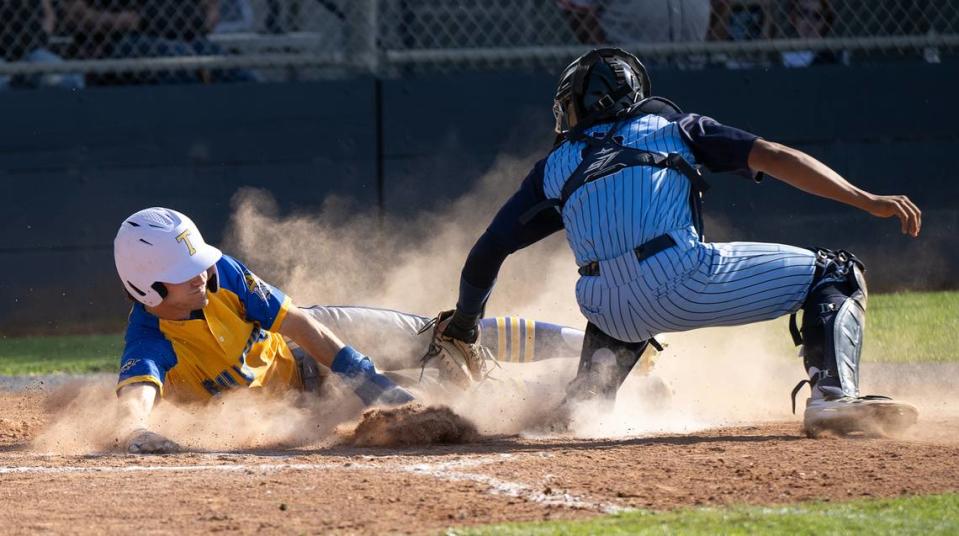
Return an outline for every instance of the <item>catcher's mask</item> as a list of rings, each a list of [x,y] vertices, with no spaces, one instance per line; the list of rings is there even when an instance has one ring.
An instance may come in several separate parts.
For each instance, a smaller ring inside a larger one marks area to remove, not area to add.
[[[637,102],[650,95],[650,81],[646,69],[636,56],[624,50],[615,48],[603,48],[593,50],[576,59],[566,67],[560,78],[554,99],[553,111],[556,119],[555,129],[558,134],[563,134],[576,126],[587,127],[597,123],[610,120],[629,112]]]

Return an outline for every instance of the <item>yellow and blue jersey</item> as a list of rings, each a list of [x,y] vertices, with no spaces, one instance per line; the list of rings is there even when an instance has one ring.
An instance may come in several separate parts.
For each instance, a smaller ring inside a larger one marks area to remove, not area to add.
[[[200,311],[196,311],[186,320],[159,319],[139,303],[134,304],[129,319],[117,388],[134,383],[146,382],[156,385],[162,397],[188,401],[201,401],[233,388],[248,387],[283,389],[300,386],[299,372],[289,347],[277,331],[292,304],[291,299],[280,290],[264,282],[234,258],[224,255],[216,264],[218,288],[208,293],[209,303]]]

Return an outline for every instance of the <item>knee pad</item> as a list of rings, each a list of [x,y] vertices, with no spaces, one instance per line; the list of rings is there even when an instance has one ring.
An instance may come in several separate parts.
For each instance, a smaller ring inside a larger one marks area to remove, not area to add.
[[[795,325],[795,315],[791,319],[790,328],[797,343],[802,345],[802,354],[814,397],[834,398],[859,396],[859,368],[865,324],[865,316],[868,294],[863,275],[863,264],[854,256],[844,251],[818,250],[816,274],[803,308],[801,336]]]
[[[816,269],[807,300],[817,292],[819,288],[831,284],[840,285],[844,284],[848,285],[847,293],[851,297],[855,297],[865,309],[866,305],[868,292],[864,275],[865,267],[861,260],[853,254],[844,250],[815,249],[816,255]]]

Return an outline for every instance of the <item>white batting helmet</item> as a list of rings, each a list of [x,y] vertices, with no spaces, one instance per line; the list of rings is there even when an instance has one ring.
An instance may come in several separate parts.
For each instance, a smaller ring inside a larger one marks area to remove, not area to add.
[[[154,207],[139,211],[130,216],[122,223],[114,242],[114,254],[117,271],[124,286],[135,299],[148,306],[160,305],[165,293],[162,283],[180,283],[188,281],[213,266],[222,256],[221,250],[205,243],[199,230],[192,220],[182,213],[166,208]]]

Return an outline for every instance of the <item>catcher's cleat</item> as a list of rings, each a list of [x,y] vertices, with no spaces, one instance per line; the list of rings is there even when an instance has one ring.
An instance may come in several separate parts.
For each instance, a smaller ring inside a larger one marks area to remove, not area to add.
[[[830,400],[824,398],[808,399],[804,414],[803,429],[808,437],[815,438],[827,434],[848,435],[859,434],[871,436],[887,436],[900,434],[917,422],[918,412],[916,408],[910,405],[895,401],[888,397],[875,395],[860,397],[843,397]]]

